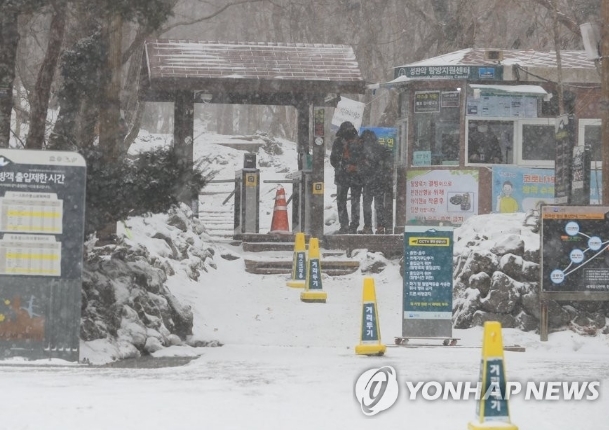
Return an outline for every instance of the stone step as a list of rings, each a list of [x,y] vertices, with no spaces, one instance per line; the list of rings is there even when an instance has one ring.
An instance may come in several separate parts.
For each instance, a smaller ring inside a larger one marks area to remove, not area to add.
[[[257,260],[245,259],[246,272],[256,274],[291,274],[293,262],[290,260]],[[325,273],[330,276],[336,276],[345,275],[353,273],[359,269],[359,261],[347,260],[322,260],[320,262],[322,273]]]

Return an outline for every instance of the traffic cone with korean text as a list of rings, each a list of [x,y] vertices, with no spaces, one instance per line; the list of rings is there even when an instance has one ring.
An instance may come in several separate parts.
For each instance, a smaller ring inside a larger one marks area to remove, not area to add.
[[[518,430],[517,426],[513,425],[510,421],[508,399],[506,388],[507,380],[505,369],[503,344],[502,340],[501,323],[494,321],[489,321],[484,323],[484,329],[480,378],[481,390],[479,399],[476,406],[476,420],[468,424],[468,430]]]
[[[286,282],[287,286],[295,288],[304,288],[306,280],[306,257],[305,234],[299,231],[295,236],[294,252],[291,279]]]
[[[269,233],[276,234],[290,234],[288,219],[287,206],[284,188],[280,185],[279,185],[276,193],[274,209],[271,226]]]
[[[300,297],[302,302],[313,303],[326,303],[327,293],[322,288],[322,283],[320,257],[318,238],[311,238],[309,241],[309,248],[306,272],[305,291],[302,292]]]
[[[386,346],[381,343],[380,325],[378,315],[378,310],[376,298],[374,278],[370,277],[364,277],[362,303],[362,313],[360,337],[360,342],[355,348],[355,353],[359,355],[370,355],[383,356],[386,350]]]

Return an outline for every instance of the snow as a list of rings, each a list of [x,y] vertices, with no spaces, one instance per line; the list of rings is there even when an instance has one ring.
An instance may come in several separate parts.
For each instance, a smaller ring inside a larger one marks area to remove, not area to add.
[[[360,270],[351,275],[332,277],[322,274],[329,301],[325,304],[307,304],[299,301],[300,290],[286,287],[286,275],[254,275],[244,272],[244,258],[254,257],[236,246],[216,241],[205,233],[200,238],[217,250],[213,261],[218,265],[193,282],[181,270],[168,279],[168,287],[181,302],[192,306],[195,322],[193,339],[220,341],[224,346],[201,348],[177,345],[154,352],[154,358],[168,362],[186,357],[192,362],[176,361],[174,367],[149,367],[144,360],[126,368],[67,363],[60,360],[42,360],[31,362],[15,359],[0,363],[0,403],[5,411],[0,422],[0,430],[31,429],[175,429],[180,428],[293,430],[337,428],[407,428],[430,429],[465,428],[475,415],[475,400],[409,400],[405,381],[478,381],[482,329],[454,330],[453,336],[460,339],[458,347],[392,347],[393,337],[401,335],[402,280],[398,262],[361,249],[356,256],[364,264],[380,259],[388,266],[375,277],[382,341],[389,346],[385,357],[357,357],[353,350],[359,339],[363,275]],[[504,345],[524,345],[526,352],[505,352],[508,381],[601,381],[600,398],[594,401],[527,401],[519,395],[510,400],[512,422],[521,429],[546,430],[588,428],[608,429],[609,396],[602,392],[609,386],[608,336],[584,337],[569,331],[552,333],[548,342],[540,342],[538,335],[513,329],[503,329]],[[395,406],[373,417],[365,417],[353,393],[356,380],[365,370],[392,365],[397,371],[400,393]],[[272,156],[259,149],[258,165],[265,165],[261,182],[261,229],[268,231],[276,185],[262,182],[266,178],[285,177],[295,170],[296,151],[290,142],[281,141],[283,154]],[[521,234],[527,249],[534,250],[539,247],[523,228],[521,214],[476,216],[454,232],[460,239],[454,252],[477,234],[497,235],[505,231]],[[197,132],[195,155],[206,158],[219,173],[217,178],[234,178],[234,170],[242,167],[242,152],[213,143],[217,136]],[[131,241],[147,247],[152,254],[165,254],[164,242],[150,237],[154,231],[164,231],[166,216],[158,215],[130,219],[118,229]],[[103,363],[118,355],[121,346],[98,340],[81,344],[81,358],[91,363]],[[336,230],[333,170],[326,164],[326,231]],[[170,137],[149,135],[132,149],[167,143]],[[207,204],[219,207],[227,195],[211,195]],[[240,257],[234,261],[219,257],[224,252]]]

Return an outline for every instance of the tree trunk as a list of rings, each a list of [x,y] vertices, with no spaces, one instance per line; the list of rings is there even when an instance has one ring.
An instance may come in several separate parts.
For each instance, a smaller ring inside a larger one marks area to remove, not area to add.
[[[103,38],[107,41],[108,48],[105,68],[105,88],[101,101],[99,128],[100,126],[99,143],[104,155],[105,159],[109,161],[116,161],[119,156],[119,149],[123,137],[120,132],[120,103],[121,81],[122,53],[122,19],[118,14],[108,18],[105,26]]]
[[[60,55],[66,24],[66,4],[60,1],[55,7],[55,9],[50,26],[49,37],[46,55],[39,71],[31,104],[29,121],[30,127],[26,143],[26,149],[42,149],[44,144],[46,125],[46,120],[51,88]]]
[[[17,47],[19,41],[18,24],[18,15],[17,11],[0,8],[0,148],[9,146],[10,134],[10,123],[13,104],[13,97],[12,92],[15,75],[15,66]]]

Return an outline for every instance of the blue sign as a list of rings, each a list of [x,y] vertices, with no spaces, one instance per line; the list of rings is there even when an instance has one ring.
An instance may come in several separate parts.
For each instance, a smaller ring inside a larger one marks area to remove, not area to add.
[[[373,131],[376,135],[380,144],[389,148],[395,153],[397,146],[396,144],[397,140],[397,128],[387,127],[361,127],[360,131],[360,135],[364,130],[368,130]]]
[[[509,421],[509,412],[508,401],[506,397],[506,382],[504,364],[502,358],[491,358],[486,360],[482,359],[481,371],[483,372],[482,379],[483,384],[481,394],[482,402],[477,402],[476,415],[480,417],[480,404],[483,403],[483,413],[484,421]]]
[[[293,264],[294,269],[294,273],[292,275],[293,280],[302,280],[302,281],[306,280],[306,259],[305,252],[295,252],[294,258],[295,264]]]
[[[479,79],[495,79],[495,68],[493,67],[480,67],[478,70],[478,75]]]
[[[362,330],[361,338],[362,342],[371,341],[380,341],[379,336],[378,324],[377,322],[376,315],[375,302],[363,303]]]
[[[309,261],[308,274],[307,272],[308,278],[308,289],[313,290],[322,289],[322,285],[320,265],[319,259],[312,259]]]

